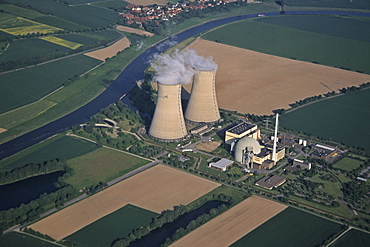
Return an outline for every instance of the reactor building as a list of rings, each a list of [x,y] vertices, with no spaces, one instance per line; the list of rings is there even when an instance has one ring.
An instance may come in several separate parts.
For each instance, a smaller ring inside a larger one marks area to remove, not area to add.
[[[148,134],[154,139],[165,142],[170,142],[183,140],[188,134],[186,127],[184,118],[183,113],[181,101],[181,84],[170,85],[158,83],[158,94],[157,103],[153,117]]]
[[[193,78],[193,82],[190,96],[188,104],[186,109],[185,116],[186,120],[192,123],[214,123],[220,120],[220,115],[217,101],[216,97],[215,82],[215,75],[216,71],[212,70],[206,71],[205,69],[194,74]]]

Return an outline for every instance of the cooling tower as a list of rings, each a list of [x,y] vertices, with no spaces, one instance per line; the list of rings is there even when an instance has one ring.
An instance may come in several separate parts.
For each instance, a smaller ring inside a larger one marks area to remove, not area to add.
[[[215,88],[215,71],[198,71],[194,76],[192,88],[187,108],[185,113],[185,117],[188,121],[193,122],[211,123],[216,122],[220,119],[220,115],[217,102]]]
[[[158,95],[157,104],[149,131],[149,135],[153,138],[161,141],[170,142],[180,140],[187,136],[187,132],[183,115],[181,101],[181,85],[167,85],[158,83]]]

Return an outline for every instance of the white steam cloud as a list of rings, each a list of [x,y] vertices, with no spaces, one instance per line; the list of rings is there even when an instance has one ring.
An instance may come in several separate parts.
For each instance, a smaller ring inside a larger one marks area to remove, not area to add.
[[[154,60],[151,62],[151,66],[155,69],[156,73],[153,79],[162,84],[172,85],[181,84],[186,84],[190,82],[194,74],[198,71],[217,71],[217,65],[212,59],[212,57],[207,57],[199,56],[196,51],[191,49],[188,49],[182,52],[178,50],[171,54],[163,54],[154,56]]]

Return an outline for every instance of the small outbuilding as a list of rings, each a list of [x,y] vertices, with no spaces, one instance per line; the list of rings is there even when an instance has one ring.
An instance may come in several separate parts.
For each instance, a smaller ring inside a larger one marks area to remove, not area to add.
[[[226,171],[228,167],[230,167],[234,162],[231,160],[224,158],[222,158],[222,159],[216,162],[213,162],[209,163],[209,167],[217,169],[222,171]]]

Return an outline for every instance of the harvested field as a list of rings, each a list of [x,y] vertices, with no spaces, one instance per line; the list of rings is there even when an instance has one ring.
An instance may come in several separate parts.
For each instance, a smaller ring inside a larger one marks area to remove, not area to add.
[[[252,196],[250,197],[214,219],[203,225],[194,231],[190,233],[173,244],[172,247],[181,246],[221,246],[229,246],[236,241],[285,209],[287,206],[273,201],[256,196]]]
[[[4,128],[0,128],[0,133],[7,131],[8,130]]]
[[[167,0],[128,0],[125,2],[128,2],[133,4],[146,6],[156,4],[160,5],[164,5],[169,1]]]
[[[118,53],[116,52],[122,51],[130,46],[130,42],[128,38],[126,37],[124,37],[110,46],[105,48],[94,51],[87,53],[83,54],[99,60],[105,61],[106,58],[110,58],[116,55]]]
[[[86,199],[70,206],[54,214],[31,225],[30,228],[48,235],[55,239],[60,240],[82,228],[128,204],[130,204],[152,211],[159,213],[167,209],[171,209],[176,205],[189,203],[219,186],[220,184],[162,165],[158,165],[120,182],[110,187],[105,190]]]
[[[151,37],[155,34],[145,31],[146,30],[142,30],[138,29],[125,26],[117,26],[116,28],[117,30],[126,32],[133,33],[141,35],[145,35],[146,36]]]
[[[370,75],[348,71],[331,67],[274,56],[205,40],[199,39],[187,47],[197,51],[199,55],[206,56],[212,56],[214,61],[218,64],[218,70],[216,76],[216,90],[219,106],[221,108],[231,110],[235,110],[241,113],[249,113],[259,115],[272,114],[272,110],[282,108],[286,109],[290,108],[289,104],[307,97],[318,95],[333,91],[337,91],[340,88],[359,85],[370,81]],[[189,91],[190,85],[184,87]]]
[[[212,142],[201,143],[196,146],[197,149],[202,150],[207,152],[211,152],[216,149],[220,146],[221,142],[217,141],[210,141]]]

